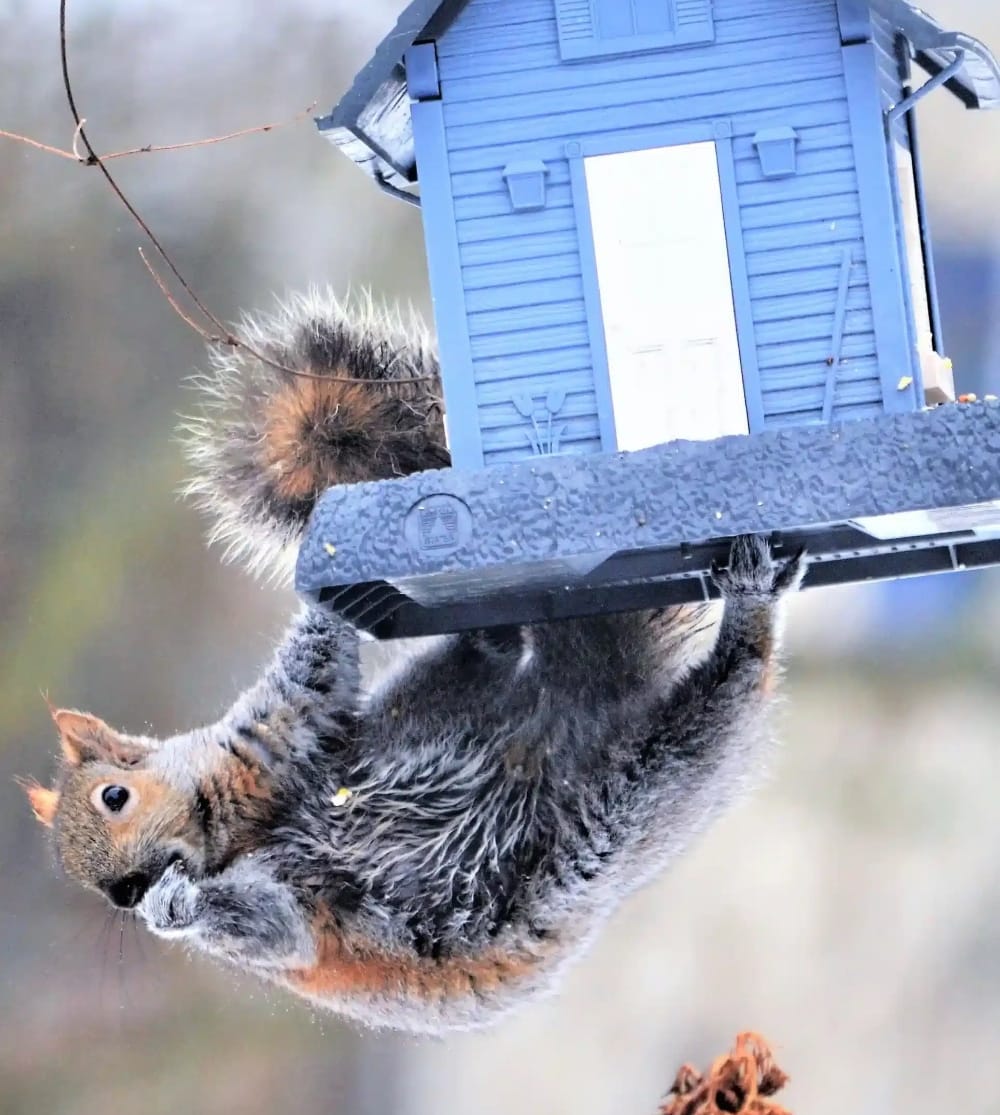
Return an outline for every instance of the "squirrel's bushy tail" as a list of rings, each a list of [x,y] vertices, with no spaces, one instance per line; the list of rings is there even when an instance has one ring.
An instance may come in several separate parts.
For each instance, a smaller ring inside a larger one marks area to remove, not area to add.
[[[225,543],[227,558],[244,560],[252,569],[281,575],[290,570],[298,543],[317,498],[331,485],[390,478],[449,465],[442,414],[438,360],[425,327],[414,314],[409,320],[375,310],[369,298],[342,305],[330,292],[313,292],[282,302],[273,314],[243,318],[237,333],[247,346],[212,351],[210,371],[193,379],[202,399],[197,413],[182,424],[181,435],[194,474],[185,490],[212,519],[210,539]]]

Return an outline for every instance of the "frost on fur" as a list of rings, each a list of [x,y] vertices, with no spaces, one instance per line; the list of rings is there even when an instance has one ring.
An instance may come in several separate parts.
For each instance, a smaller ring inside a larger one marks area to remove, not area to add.
[[[330,486],[397,477],[450,464],[444,434],[437,355],[422,321],[412,312],[408,319],[376,309],[369,297],[343,305],[329,292],[312,292],[283,301],[272,315],[244,316],[237,332],[248,348],[212,349],[210,370],[192,380],[202,399],[197,413],[182,424],[181,433],[194,474],[184,490],[211,519],[210,540],[224,543],[226,559],[243,559],[250,568],[283,579],[289,575],[299,541],[317,498]],[[273,363],[258,359],[250,348]]]

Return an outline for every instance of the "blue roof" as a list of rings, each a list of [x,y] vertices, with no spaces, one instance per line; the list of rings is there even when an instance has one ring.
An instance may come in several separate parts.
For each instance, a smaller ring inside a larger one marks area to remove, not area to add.
[[[397,22],[329,115],[317,119],[318,128],[353,160],[377,178],[399,188],[416,182],[416,165],[403,59],[406,51],[417,41],[431,41],[440,36],[461,12],[469,0],[413,0],[403,10]],[[944,85],[969,108],[986,109],[1000,106],[1000,63],[980,40],[961,32],[948,31],[909,0],[870,0],[871,8],[891,23],[910,43],[914,60],[932,77],[951,65],[961,51],[963,64]]]
[[[406,51],[417,41],[438,38],[466,5],[469,0],[412,0],[401,13],[394,28],[378,46],[373,56],[357,74],[351,87],[329,114],[316,120],[318,128],[351,158],[374,176],[399,188],[417,180],[403,58]]]
[[[401,13],[394,28],[378,46],[373,56],[357,75],[351,87],[326,119],[334,126],[348,125],[354,122],[383,81],[391,76],[396,67],[401,67],[404,54],[419,38],[432,39],[441,33],[469,0],[412,0]]]

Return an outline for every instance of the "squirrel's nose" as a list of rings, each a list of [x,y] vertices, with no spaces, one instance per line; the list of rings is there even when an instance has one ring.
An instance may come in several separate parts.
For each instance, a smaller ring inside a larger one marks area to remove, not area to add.
[[[119,908],[133,908],[140,902],[150,885],[150,879],[145,873],[135,872],[111,883],[105,887],[105,892],[112,903]]]

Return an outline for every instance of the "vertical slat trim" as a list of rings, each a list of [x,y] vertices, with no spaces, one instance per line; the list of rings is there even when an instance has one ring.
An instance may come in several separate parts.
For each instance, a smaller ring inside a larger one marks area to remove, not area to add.
[[[444,101],[435,100],[414,103],[410,106],[421,188],[421,207],[441,362],[452,464],[460,468],[480,468],[484,462],[460,253],[449,169],[449,157],[444,119]]]
[[[593,376],[602,451],[610,453],[617,450],[617,446],[609,367],[598,278],[596,250],[594,240],[582,145],[572,142],[566,148],[574,204]]]
[[[731,124],[727,121],[716,121],[714,132],[719,177],[735,319],[749,430],[752,435],[765,429],[765,417],[761,379],[757,359],[757,347],[753,321],[753,301],[751,295],[742,230],[739,191],[736,176]]]

